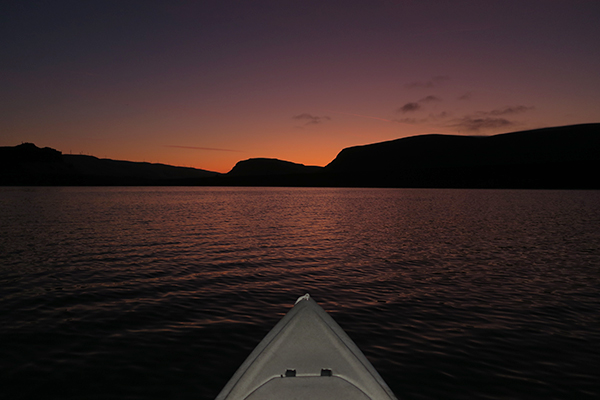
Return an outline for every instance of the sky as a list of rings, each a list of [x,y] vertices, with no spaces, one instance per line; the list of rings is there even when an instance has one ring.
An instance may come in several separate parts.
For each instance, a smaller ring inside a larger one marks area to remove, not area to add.
[[[420,0],[266,1],[88,0],[6,0],[0,6],[0,146],[14,146],[26,141],[72,154],[86,154],[104,158],[161,163],[227,172],[240,160],[262,156],[324,167],[344,148],[428,133],[487,135],[551,126],[600,122],[600,0]]]

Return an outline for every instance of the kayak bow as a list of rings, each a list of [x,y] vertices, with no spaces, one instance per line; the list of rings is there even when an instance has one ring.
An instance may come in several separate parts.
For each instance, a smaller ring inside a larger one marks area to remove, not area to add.
[[[396,399],[393,393],[361,351],[342,329],[307,293],[298,299],[295,305],[276,325],[258,345],[236,372],[215,400],[301,399],[342,399],[381,400]]]

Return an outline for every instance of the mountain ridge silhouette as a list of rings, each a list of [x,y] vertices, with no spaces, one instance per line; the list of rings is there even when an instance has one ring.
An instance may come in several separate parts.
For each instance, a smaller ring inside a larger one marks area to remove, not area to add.
[[[487,136],[472,136],[428,134],[345,148],[325,167],[310,166],[272,158],[253,158],[240,161],[226,174],[197,169],[157,164],[101,159],[91,156],[62,155],[59,151],[28,144],[12,147],[0,147],[0,185],[189,185],[210,186],[305,186],[328,187],[397,187],[468,188],[545,188],[568,189],[600,189],[600,181],[593,173],[600,165],[600,122],[520,131]]]
[[[323,167],[315,166],[305,166],[307,165],[271,158],[253,158],[240,161],[225,175],[230,176],[246,176],[269,175],[305,174],[315,173],[321,171]]]

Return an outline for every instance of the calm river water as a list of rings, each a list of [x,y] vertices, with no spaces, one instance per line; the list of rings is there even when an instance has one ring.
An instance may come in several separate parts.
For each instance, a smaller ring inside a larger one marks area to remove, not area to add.
[[[297,297],[307,292],[341,325],[371,361],[399,399],[588,399],[600,398],[600,191],[551,191],[252,188],[5,188],[0,188],[0,397],[14,399],[213,399],[258,342],[292,306]]]

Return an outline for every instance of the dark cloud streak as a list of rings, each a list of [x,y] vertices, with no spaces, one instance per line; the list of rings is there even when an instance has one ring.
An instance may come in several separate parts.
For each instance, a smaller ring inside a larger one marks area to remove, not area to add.
[[[430,123],[435,122],[446,119],[451,115],[449,112],[443,111],[437,114],[430,113],[427,117],[423,118],[412,118],[406,117],[408,118],[394,119],[393,122],[413,125],[417,124],[426,123]]]
[[[442,99],[438,97],[433,95],[429,95],[419,100],[419,103],[425,103],[438,102],[442,101]]]
[[[423,120],[419,120],[415,118],[403,118],[401,119],[394,119],[393,122],[401,123],[404,124],[408,124],[412,125],[417,124],[423,122],[427,122]]]
[[[493,110],[489,112],[489,115],[498,116],[504,115],[517,114],[529,111],[534,109],[534,107],[533,106],[529,107],[527,106],[520,105],[516,106],[508,106],[504,108],[500,109]]]
[[[316,116],[306,113],[301,113],[303,114],[296,115],[292,117],[293,119],[306,121],[305,125],[322,123],[324,121],[330,120],[332,119],[328,116]]]
[[[423,108],[421,104],[425,104],[435,102],[440,102],[443,100],[439,97],[434,95],[429,95],[416,102],[410,102],[405,104],[396,111],[399,112],[404,113],[411,112],[415,112]]]
[[[483,130],[488,130],[511,127],[519,124],[519,122],[514,121],[504,118],[507,116],[524,113],[536,108],[532,106],[515,105],[517,106],[507,106],[503,108],[496,109],[489,111],[478,111],[474,113],[455,120],[446,126],[469,132],[477,132]]]
[[[233,152],[243,152],[239,150],[227,149],[216,148],[202,147],[189,146],[171,145],[164,145],[163,147],[175,148],[186,149],[198,150],[207,151],[212,151]]]
[[[504,118],[482,117],[481,118],[470,116],[466,116],[456,120],[454,123],[447,125],[450,127],[470,132],[479,132],[480,130],[501,128],[508,127],[516,125],[516,123],[508,120]]]
[[[416,102],[411,102],[407,103],[398,109],[398,112],[406,113],[407,112],[413,112],[418,110],[422,107]]]

